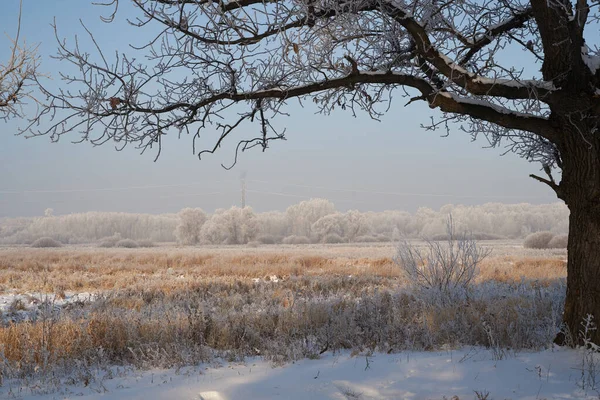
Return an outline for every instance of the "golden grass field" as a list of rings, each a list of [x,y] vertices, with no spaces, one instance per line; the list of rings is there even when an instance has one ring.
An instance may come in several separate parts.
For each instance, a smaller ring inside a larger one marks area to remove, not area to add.
[[[560,323],[566,273],[566,250],[524,250],[519,242],[481,242],[493,251],[483,262],[471,293],[464,297],[447,300],[412,291],[401,270],[393,261],[394,245],[268,245],[256,247],[180,247],[169,245],[140,249],[108,249],[82,246],[42,249],[23,247],[0,247],[0,295],[7,296],[26,293],[40,305],[9,305],[3,313],[0,328],[0,377],[48,382],[48,377],[75,376],[80,366],[132,365],[138,367],[168,367],[188,365],[217,356],[236,360],[251,355],[260,355],[276,362],[319,356],[322,351],[342,349],[368,349],[387,352],[469,345],[496,346],[509,349],[540,349],[550,342]],[[55,308],[55,300],[81,292],[95,293],[95,299]],[[18,319],[28,311],[34,312],[26,318]],[[59,378],[52,385],[61,385]]]
[[[274,275],[284,279],[290,276],[338,276],[342,275],[373,276],[402,279],[401,269],[393,263],[394,248],[393,244],[377,245],[345,245],[266,245],[255,248],[241,246],[207,247],[182,247],[167,245],[151,248],[127,249],[115,248],[111,249],[77,246],[49,249],[40,249],[25,247],[0,247],[0,293],[13,292],[35,292],[52,293],[57,291],[88,292],[138,288],[160,288],[171,290],[201,280],[217,278],[262,278]],[[482,246],[492,248],[492,253],[482,262],[478,281],[494,280],[503,281],[526,279],[545,280],[566,277],[566,250],[546,250],[524,249],[518,241],[483,242]]]

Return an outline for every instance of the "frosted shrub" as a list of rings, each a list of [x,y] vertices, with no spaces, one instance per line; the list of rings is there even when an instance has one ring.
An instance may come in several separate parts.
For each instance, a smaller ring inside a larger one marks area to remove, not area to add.
[[[116,243],[116,247],[125,248],[138,248],[139,246],[139,244],[135,241],[131,239],[122,239]]]
[[[34,241],[31,245],[31,247],[42,248],[49,248],[62,247],[62,243],[52,238],[48,237],[43,237]]]
[[[335,233],[331,233],[323,237],[322,242],[323,243],[330,244],[343,243],[346,241],[341,236]]]
[[[283,244],[310,244],[310,241],[308,237],[304,236],[291,235],[283,239]]]
[[[278,238],[272,235],[267,235],[261,235],[256,238],[256,241],[261,244],[275,244],[280,242],[281,241],[280,238]]]
[[[523,246],[526,248],[540,249],[544,249],[549,248],[549,244],[555,235],[551,232],[547,231],[543,231],[541,232],[536,232],[529,235],[524,239]]]
[[[464,290],[468,288],[478,272],[478,264],[490,253],[478,247],[477,242],[465,234],[457,237],[451,216],[447,222],[447,229],[448,239],[446,243],[427,239],[424,251],[406,241],[400,242],[397,247],[394,262],[401,266],[411,285],[421,289],[432,289],[444,294],[448,294],[459,289]]]
[[[550,240],[548,244],[548,248],[557,249],[566,249],[568,244],[568,236],[566,235],[557,235]]]
[[[356,237],[354,241],[357,243],[368,243],[379,242],[379,239],[373,236],[367,235],[363,235],[365,236],[360,236]]]
[[[100,239],[99,244],[100,247],[106,248],[110,248],[115,247],[120,240],[122,240],[120,233],[115,233],[114,235]]]

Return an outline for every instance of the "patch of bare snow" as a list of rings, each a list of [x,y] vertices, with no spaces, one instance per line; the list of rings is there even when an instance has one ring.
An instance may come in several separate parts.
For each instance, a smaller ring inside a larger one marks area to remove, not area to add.
[[[455,397],[471,399],[476,391],[496,399],[598,399],[598,392],[592,390],[584,391],[581,386],[581,351],[559,348],[533,353],[522,352],[501,360],[495,360],[491,351],[483,348],[466,348],[461,350],[434,352],[405,352],[397,354],[377,354],[352,357],[348,352],[336,354],[327,353],[317,360],[304,360],[278,367],[258,358],[248,358],[244,364],[226,364],[220,367],[200,366],[177,370],[153,370],[106,380],[88,387],[64,387],[61,393],[37,396],[24,394],[22,398],[30,400],[69,399],[137,399],[141,400],[164,399],[218,400],[255,399],[286,399],[290,400],[311,399],[438,399]],[[0,398],[7,393],[7,384],[0,389]]]

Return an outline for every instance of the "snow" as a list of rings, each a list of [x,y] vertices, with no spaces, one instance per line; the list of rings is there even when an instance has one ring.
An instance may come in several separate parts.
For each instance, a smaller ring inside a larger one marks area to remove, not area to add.
[[[440,92],[437,94],[452,99],[459,103],[476,105],[483,106],[491,108],[500,113],[526,118],[533,117],[540,118],[544,118],[544,117],[515,111],[490,102],[486,100],[474,98],[466,97],[459,96],[453,93],[447,92]]]
[[[59,309],[74,304],[94,301],[98,295],[86,292],[76,293],[67,292],[62,296],[45,293],[7,293],[0,295],[0,313],[3,321],[10,321],[17,322],[29,320],[46,304],[53,309]]]
[[[583,45],[581,51],[582,49],[582,58],[584,62],[588,67],[592,73],[592,74],[596,74],[599,69],[600,71],[600,55],[590,55],[590,49],[585,45]]]
[[[599,69],[600,71],[600,56],[595,56],[583,55],[583,59],[585,63],[593,74],[596,74]]]
[[[525,87],[526,88],[537,88],[549,90],[556,90],[556,88],[552,82],[543,81],[537,80],[526,80],[504,79],[493,79],[479,76],[473,79],[473,83],[478,83],[490,85],[502,85],[517,88]]]
[[[276,367],[269,362],[258,358],[247,359],[244,363],[230,363],[219,366],[204,365],[174,370],[154,370],[113,375],[109,378],[97,376],[88,386],[61,386],[61,392],[35,396],[27,389],[20,391],[20,397],[27,400],[66,399],[169,399],[222,400],[249,399],[442,399],[457,396],[461,399],[473,399],[476,391],[495,399],[575,399],[598,398],[598,392],[591,389],[583,390],[581,370],[583,351],[558,348],[532,353],[503,354],[505,358],[497,360],[499,353],[483,348],[464,348],[459,350],[432,352],[405,352],[394,354],[351,355],[347,352],[334,354],[327,353],[317,360],[304,360]],[[8,393],[10,381],[0,388],[0,398]]]

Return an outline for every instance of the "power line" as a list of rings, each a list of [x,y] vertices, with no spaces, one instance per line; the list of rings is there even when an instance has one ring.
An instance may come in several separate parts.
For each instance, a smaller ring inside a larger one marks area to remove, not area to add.
[[[291,197],[305,199],[310,199],[311,197],[312,196],[300,195],[289,194],[287,193],[275,192],[255,190],[248,189],[247,192],[261,194],[265,194],[286,197]],[[339,199],[331,198],[327,200],[330,200],[336,202],[343,202],[362,203],[366,203],[365,201],[349,199]]]
[[[78,189],[66,189],[44,190],[35,189],[18,191],[19,190],[0,190],[0,194],[39,194],[62,193],[99,192],[108,191],[134,190],[143,189],[154,189],[178,187],[186,187],[219,183],[231,183],[235,181],[225,180],[223,181],[199,182],[195,183],[179,184],[158,185],[136,186],[109,188],[100,188]]]
[[[178,194],[164,196],[160,196],[158,197],[162,199],[173,198],[181,197],[196,196],[215,195],[226,194],[237,193],[233,191],[222,191],[220,192],[199,193]]]
[[[534,198],[547,198],[543,196],[517,196],[495,195],[463,195],[447,194],[425,193],[403,192],[374,191],[363,189],[348,189],[327,187],[288,183],[282,183],[258,180],[248,180],[251,182],[269,184],[275,184],[285,186],[325,190],[337,192],[358,193],[384,195],[405,196],[424,197],[471,198],[488,198],[492,199],[497,198],[515,199]]]

